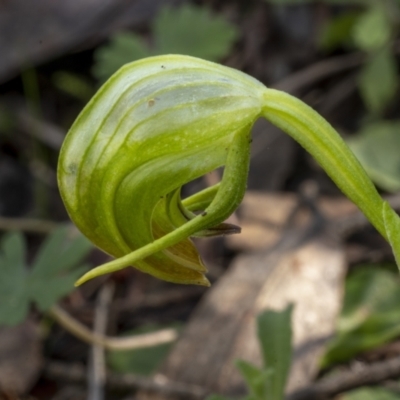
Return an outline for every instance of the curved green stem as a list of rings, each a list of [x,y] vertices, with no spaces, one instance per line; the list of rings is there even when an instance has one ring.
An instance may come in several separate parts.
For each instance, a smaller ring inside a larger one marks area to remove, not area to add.
[[[310,107],[292,96],[276,90],[267,89],[264,96],[263,116],[290,135],[312,155],[346,196],[356,204],[378,231],[390,244],[394,253],[397,265],[400,269],[400,219],[396,212],[381,198],[374,185],[357,159],[339,135],[326,120]]]
[[[291,136],[311,154],[346,196],[356,204],[380,233],[387,239],[387,235],[382,216],[383,201],[372,182],[359,162],[340,136],[327,121],[314,110],[298,99],[286,93],[271,89],[267,89],[264,96],[263,116],[275,125]]]

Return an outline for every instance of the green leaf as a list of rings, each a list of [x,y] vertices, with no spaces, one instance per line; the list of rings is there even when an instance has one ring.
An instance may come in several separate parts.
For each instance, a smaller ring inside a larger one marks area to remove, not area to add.
[[[291,341],[292,334],[291,329],[291,318],[293,307],[291,304],[284,310],[279,312],[267,310],[259,316],[257,320],[258,326],[258,335],[262,350],[263,359],[266,367],[274,372],[271,378],[271,385],[267,388],[271,399],[280,400],[284,398],[284,391],[291,363],[292,356]]]
[[[15,325],[22,322],[25,318],[28,311],[29,301],[28,303],[27,288],[25,262],[26,245],[23,236],[19,233],[11,233],[4,236],[0,243],[0,325]]]
[[[354,137],[350,138],[347,142],[371,178],[378,186],[387,191],[394,192],[400,190],[400,158],[399,154],[400,142],[400,121],[378,121],[367,125]]]
[[[179,53],[202,57],[211,60],[217,60],[226,56],[238,35],[236,28],[220,17],[212,14],[203,7],[196,7],[189,4],[185,4],[178,8],[164,7],[156,17],[154,23],[154,48],[152,53],[159,54]],[[108,45],[100,47],[94,54],[95,63],[92,71],[95,77],[104,81],[125,64],[150,55],[150,51],[144,44],[140,37],[132,33],[124,32],[113,36]]]
[[[334,363],[345,361],[362,352],[378,346],[400,335],[400,326],[398,322],[400,318],[400,284],[398,275],[390,271],[371,266],[364,266],[356,269],[346,280],[344,304],[342,314],[339,321],[338,332],[336,337],[330,344],[322,363],[324,367]]]
[[[91,248],[91,244],[86,239],[79,235],[72,239],[67,239],[67,230],[64,226],[53,232],[46,240],[40,249],[31,268],[26,267],[26,245],[22,233],[14,233],[5,235],[0,243],[0,324],[13,325],[20,323],[25,319],[31,301],[35,301],[40,310],[44,311],[53,305],[57,300],[71,291],[74,287],[74,281],[88,268],[83,266],[77,267],[78,264]]]
[[[231,48],[238,35],[236,28],[221,17],[213,14],[204,7],[197,7],[187,3],[178,8],[166,7],[161,10],[154,23],[155,49],[154,53],[159,54],[186,54],[203,58],[210,60],[218,60],[228,55]]]
[[[373,313],[379,313],[396,308],[396,302],[400,299],[399,295],[399,281],[397,275],[388,270],[382,268],[378,265],[367,265],[357,267],[355,271],[347,278],[345,285],[345,298],[339,326],[342,331],[351,330],[359,326]]]
[[[112,370],[121,373],[133,373],[141,375],[149,375],[153,373],[167,355],[173,343],[167,343],[161,345],[140,349],[122,351],[109,351],[107,354],[108,363]],[[152,332],[164,328],[170,327],[178,328],[179,324],[171,324],[167,326],[163,325],[163,326],[153,324],[151,325],[144,326],[126,333],[131,336]]]
[[[373,55],[372,57],[362,68],[359,79],[359,88],[366,105],[372,113],[378,114],[382,112],[396,93],[398,85],[398,77],[396,60],[388,47]]]
[[[34,273],[42,276],[46,275],[55,274],[73,268],[85,257],[86,257],[92,248],[91,244],[86,238],[79,234],[75,233],[72,236],[67,226],[62,226],[55,230],[52,234],[48,236],[46,240],[41,247],[37,255],[33,264],[33,269]]]
[[[257,400],[263,400],[269,397],[269,393],[271,393],[274,372],[271,368],[265,369],[260,369],[242,360],[238,360],[236,364],[241,373],[245,380],[250,390],[250,396],[249,398]]]
[[[347,42],[349,40],[353,27],[358,19],[360,14],[356,12],[345,12],[345,13],[333,19],[326,25],[321,34],[318,40],[320,48],[331,51]]]
[[[400,395],[398,394],[383,388],[369,388],[365,387],[367,388],[362,388],[351,391],[344,394],[340,395],[341,400],[400,400]]]
[[[379,49],[388,43],[391,37],[391,28],[390,21],[386,13],[386,10],[380,5],[371,7],[357,20],[352,33],[353,40],[356,46],[361,49],[367,51],[371,51]]]
[[[94,93],[94,89],[92,85],[85,77],[66,71],[58,71],[52,75],[52,81],[55,87],[64,92],[74,97],[79,100],[83,101],[87,101]]]
[[[112,37],[108,45],[102,46],[97,49],[94,54],[94,58],[95,62],[92,71],[93,75],[100,80],[103,81],[108,78],[121,67],[125,64],[144,57],[148,56],[150,52],[144,45],[139,37],[133,33],[125,32],[121,32]]]
[[[21,233],[17,232],[13,232],[4,236],[1,243],[3,254],[3,258],[8,267],[8,272],[11,272],[12,269],[21,267],[24,263],[26,255],[26,246],[25,241]]]
[[[88,268],[84,266],[77,267],[77,264],[88,254],[92,247],[89,241],[81,235],[77,235],[74,239],[67,239],[68,230],[67,227],[61,227],[54,231],[46,240],[42,246],[33,264],[32,270],[29,281],[29,290],[31,299],[36,302],[40,310],[45,311],[61,298],[67,294],[73,289],[75,280]]]

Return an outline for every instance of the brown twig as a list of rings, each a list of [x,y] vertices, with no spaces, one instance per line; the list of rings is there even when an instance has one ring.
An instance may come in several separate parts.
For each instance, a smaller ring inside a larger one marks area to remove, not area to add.
[[[29,164],[32,175],[39,180],[48,186],[52,188],[57,188],[57,174],[55,170],[54,170],[41,160],[35,157]]]
[[[55,150],[59,150],[60,149],[65,137],[65,132],[59,127],[47,121],[38,118],[31,114],[26,108],[21,105],[15,104],[13,108],[15,111],[19,128],[24,132],[28,133],[44,144]]]
[[[304,88],[329,77],[332,75],[360,66],[365,60],[365,55],[358,52],[340,56],[332,57],[313,64],[301,70],[290,75],[271,87],[275,89],[281,90],[292,93],[295,93]]]
[[[126,337],[110,337],[103,335],[96,334],[71,316],[67,312],[57,305],[54,305],[49,311],[50,315],[62,326],[68,331],[83,341],[90,344],[99,344],[108,350],[121,351],[132,349],[151,347],[166,343],[169,343],[177,339],[178,334],[176,330],[171,328],[159,330],[159,331],[150,333]]]
[[[353,53],[337,56],[322,60],[291,74],[287,77],[272,85],[273,88],[294,94],[301,90],[333,75],[342,72],[358,67],[364,63],[366,59],[366,55],[360,52],[355,52]],[[396,54],[400,53],[400,40],[398,40],[393,43],[393,50]]]
[[[72,385],[65,386],[60,389],[51,399],[52,400],[82,400],[86,399],[85,395],[85,391],[80,387],[78,385],[74,385],[70,384]],[[33,400],[37,399],[35,398],[36,399],[31,399]]]
[[[46,234],[50,233],[60,225],[54,221],[46,220],[35,219],[25,218],[8,218],[0,216],[0,231],[22,231],[29,232]]]
[[[159,308],[196,300],[202,295],[204,294],[204,287],[186,287],[182,286],[177,288],[169,289],[153,293],[149,293],[138,303],[134,303],[132,299],[125,300],[115,299],[113,306],[114,310],[119,313],[123,312],[127,312],[131,313],[135,312],[139,309],[148,309]]]
[[[343,371],[333,376],[323,378],[311,385],[290,395],[287,400],[322,400],[352,389],[366,385],[372,385],[380,383],[388,379],[400,376],[400,357],[395,357],[387,360],[370,364],[366,364],[355,369]]]
[[[88,395],[88,400],[104,400],[104,389],[106,377],[105,357],[103,345],[98,344],[93,344],[90,358],[88,376],[89,374]],[[114,293],[114,286],[112,283],[108,283],[101,288],[96,304],[94,327],[94,333],[98,335],[105,335],[107,327],[109,307]]]
[[[106,384],[108,387],[119,390],[143,389],[178,397],[187,400],[199,400],[204,398],[208,393],[204,388],[194,385],[180,383],[171,381],[161,375],[157,375],[153,378],[149,378],[132,374],[118,374],[110,372],[107,375]],[[69,364],[57,362],[51,362],[45,369],[45,376],[51,379],[66,381],[73,383],[86,383],[86,378],[85,368],[81,365],[77,364]]]

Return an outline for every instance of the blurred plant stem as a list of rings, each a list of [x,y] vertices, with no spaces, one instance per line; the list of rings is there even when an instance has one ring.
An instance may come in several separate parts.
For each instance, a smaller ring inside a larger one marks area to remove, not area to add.
[[[99,345],[103,347],[107,350],[119,351],[123,351],[141,348],[151,347],[166,343],[169,343],[177,339],[178,334],[176,330],[171,328],[162,329],[158,331],[154,332],[131,336],[119,337],[111,337],[95,333],[82,324],[70,315],[58,305],[55,305],[49,309],[49,313],[59,324],[69,332],[83,341],[92,345]]]
[[[39,121],[43,119],[43,114],[41,106],[41,100],[40,91],[37,74],[35,69],[27,66],[21,73],[22,84],[28,112]],[[49,199],[47,189],[43,182],[35,177],[34,182],[34,215],[40,218],[45,218],[47,214]],[[30,155],[34,160],[38,160],[47,166],[48,162],[45,150],[41,143],[36,138],[37,135],[31,134],[32,147]],[[30,129],[38,129],[34,124]]]

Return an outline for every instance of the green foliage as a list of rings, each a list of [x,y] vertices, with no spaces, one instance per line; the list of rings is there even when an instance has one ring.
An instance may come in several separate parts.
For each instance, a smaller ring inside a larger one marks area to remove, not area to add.
[[[105,80],[126,63],[148,56],[150,52],[138,36],[132,33],[124,32],[126,33],[118,33],[112,37],[108,45],[105,45],[96,50],[94,55],[95,61],[92,71],[95,77],[101,80]]]
[[[242,360],[237,361],[237,366],[247,385],[250,393],[246,398],[246,400],[262,400],[268,398],[274,398],[270,397],[272,390],[272,384],[275,372],[272,368],[261,369],[253,365]]]
[[[214,15],[204,7],[198,7],[187,3],[178,8],[164,7],[156,17],[153,24],[154,46],[150,49],[139,36],[132,33],[119,33],[113,37],[108,45],[99,48],[95,54],[95,64],[93,68],[93,73],[97,78],[104,80],[125,64],[151,55],[164,54],[185,54],[195,56],[214,61],[218,60],[226,56],[238,35],[236,28],[227,22],[224,18]]]
[[[399,87],[399,80],[396,56],[391,47],[391,40],[398,33],[399,27],[393,14],[400,13],[400,3],[392,1],[378,2],[365,0],[357,2],[363,6],[355,12],[351,9],[332,19],[324,29],[318,41],[321,47],[328,50],[332,50],[341,45],[352,43],[354,47],[366,53],[366,61],[360,70],[358,77],[358,86],[360,94],[369,112],[375,120],[382,115],[388,105],[393,99]],[[399,144],[398,131],[400,126],[398,122],[387,122],[379,121],[368,125],[360,132],[356,138],[348,141],[350,146],[360,160],[375,183],[385,190],[395,191],[400,189],[400,159],[398,155]],[[332,0],[326,0],[326,3],[335,4],[340,3]],[[342,1],[345,6],[353,2]],[[272,3],[283,3],[283,1],[276,0]],[[296,2],[284,1],[288,4]]]
[[[154,372],[159,365],[168,353],[172,345],[170,342],[162,345],[139,349],[122,351],[110,351],[107,355],[108,364],[114,371],[122,373],[133,373],[141,375],[149,375]],[[162,326],[148,325],[126,333],[132,336],[152,332],[161,328],[173,327],[171,326]],[[174,325],[175,329],[178,325]]]
[[[4,236],[0,243],[0,325],[14,325],[23,321],[28,313],[30,301],[33,301],[41,311],[45,311],[49,308],[58,300],[72,290],[74,281],[88,266],[77,266],[91,249],[90,243],[80,235],[72,239],[67,239],[68,233],[67,228],[63,227],[54,231],[46,240],[40,249],[30,269],[26,263],[26,243],[21,233],[11,233]]]
[[[392,0],[383,2],[364,0],[349,1],[345,0],[324,0],[325,3],[333,5],[341,4],[346,6],[353,5],[363,6],[357,11],[350,9],[332,19],[321,32],[317,42],[323,49],[332,50],[344,44],[350,44],[367,54],[367,61],[360,71],[360,75],[358,80],[360,93],[369,111],[374,114],[378,115],[382,113],[397,91],[399,79],[397,69],[396,58],[391,49],[391,39],[396,35],[399,27],[393,15],[393,10],[399,14],[400,10],[399,3]],[[304,0],[266,0],[271,3],[288,5],[309,3],[312,1]]]
[[[365,387],[351,391],[340,396],[340,400],[400,400],[400,394],[396,393],[383,388],[369,388]]]
[[[257,317],[258,336],[264,363],[263,367],[259,368],[247,362],[241,360],[237,362],[237,366],[243,377],[249,389],[249,395],[242,400],[284,400],[284,390],[290,367],[292,354],[291,343],[291,318],[293,307],[289,306],[281,311],[266,310]],[[227,400],[226,398],[214,395],[207,398],[207,400]]]
[[[88,81],[85,77],[66,71],[58,71],[52,75],[52,81],[55,87],[60,90],[79,100],[84,101],[88,101],[94,93],[94,88]]]
[[[318,43],[320,47],[326,50],[333,50],[338,47],[345,43],[349,43],[352,31],[356,22],[359,17],[359,12],[347,12],[337,17],[332,19],[325,27],[322,31],[318,39]]]
[[[380,121],[368,124],[354,137],[348,140],[348,144],[362,164],[373,181],[380,187],[385,190],[392,192],[400,190],[400,159],[399,155],[400,141],[400,121]]]
[[[0,324],[13,325],[23,321],[28,311],[29,297],[27,288],[28,284],[27,276],[28,272],[25,267],[25,258],[26,254],[25,242],[20,234],[12,234],[4,236],[0,244],[1,251],[0,256]]]
[[[352,38],[356,47],[367,52],[374,51],[379,49],[386,45],[391,37],[391,26],[385,8],[381,5],[377,3],[377,4],[370,7],[359,17],[351,32]]]
[[[185,54],[203,58],[213,61],[219,60],[227,55],[233,43],[237,38],[237,30],[222,18],[211,14],[206,8],[198,8],[186,3],[178,9],[170,8],[163,8],[154,24],[155,46],[155,54]]]
[[[291,329],[291,324],[292,306],[288,306],[283,312],[267,311],[258,317],[258,335],[261,346],[264,363],[269,369],[272,369],[273,373],[270,379],[270,384],[267,389],[268,397],[272,400],[278,400],[283,399],[284,390],[291,363],[291,338],[292,334]]]
[[[340,317],[337,335],[330,345],[322,363],[324,367],[334,363],[347,361],[361,352],[378,346],[396,337],[400,334],[400,285],[398,274],[375,266],[359,266],[348,278],[346,282],[344,304],[342,313]]]
[[[359,80],[359,88],[365,103],[371,112],[375,114],[381,114],[389,102],[395,96],[398,86],[398,76],[396,59],[392,53],[387,47],[372,55],[363,67],[360,73]]]
[[[354,43],[355,47],[367,53],[367,61],[361,70],[359,80],[359,87],[361,95],[369,111],[375,114],[381,114],[387,105],[393,98],[398,86],[398,74],[397,70],[396,59],[390,47],[390,41],[397,27],[393,23],[390,13],[390,8],[387,3],[370,2],[372,3],[366,3],[366,9],[355,21],[349,34]]]
[[[322,33],[318,43],[325,49],[332,49],[344,43],[352,42],[355,47],[366,53],[366,61],[360,71],[358,78],[358,87],[365,104],[375,122],[366,126],[355,138],[348,140],[348,143],[359,159],[373,181],[382,188],[389,191],[396,191],[400,189],[400,159],[398,152],[400,143],[398,134],[400,126],[398,121],[388,122],[376,120],[384,111],[397,92],[399,85],[397,59],[391,48],[391,40],[398,33],[399,25],[394,16],[400,14],[400,3],[392,0],[379,2],[364,0],[357,2],[340,2],[345,5],[358,3],[364,7],[362,12],[347,12],[332,20]],[[386,205],[382,209],[384,214],[386,234],[394,239],[400,227],[394,214],[385,210]],[[392,245],[397,262],[400,262],[400,246]],[[276,4],[281,3],[294,4],[294,1],[268,0]],[[339,5],[340,1],[326,0],[327,3]]]

